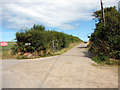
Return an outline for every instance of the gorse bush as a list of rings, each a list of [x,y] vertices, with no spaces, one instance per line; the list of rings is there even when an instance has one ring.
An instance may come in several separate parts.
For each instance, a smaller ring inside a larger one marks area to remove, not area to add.
[[[33,28],[26,30],[24,31],[26,32],[17,32],[16,35],[16,39],[17,41],[15,47],[14,46],[13,51],[17,53],[20,52],[22,54],[26,53],[27,52],[33,53],[34,52],[38,52],[38,54],[41,53],[45,53],[51,50],[51,51],[55,50],[59,50],[63,48],[68,47],[70,43],[73,43],[81,41],[79,38],[74,36],[65,34],[65,33],[54,31],[46,31],[44,26],[40,25],[34,25]],[[30,43],[30,45],[26,45],[26,43]]]
[[[96,28],[94,32],[94,34],[93,32],[90,38],[90,51],[92,51],[95,57],[97,57],[98,60],[98,56],[101,61],[105,61],[109,58],[111,58],[120,59],[120,15],[116,9],[116,7],[109,7],[104,9],[105,13],[105,27],[103,24],[101,11],[98,11],[94,12],[93,17],[94,15],[96,22],[97,20]]]

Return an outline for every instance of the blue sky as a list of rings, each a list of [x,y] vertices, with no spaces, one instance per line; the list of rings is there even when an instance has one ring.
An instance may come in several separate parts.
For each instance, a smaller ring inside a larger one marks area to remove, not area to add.
[[[63,32],[69,34],[69,35],[73,35],[78,37],[85,41],[89,40],[88,39],[87,36],[91,34],[89,33],[92,33],[93,32],[95,27],[95,23],[94,20],[84,20],[86,21],[82,20],[80,22],[79,20],[80,26],[76,29],[62,30],[62,29],[51,27],[46,27],[46,30],[54,30],[55,29],[57,31]],[[2,41],[10,41],[15,38],[16,31],[17,32],[20,30],[10,29],[9,29],[2,27]]]
[[[0,29],[2,26],[2,41],[10,41],[15,38],[15,33],[20,31],[21,28],[26,28],[24,27],[30,28],[34,25],[33,24],[41,24],[45,26],[47,30],[48,29],[55,29],[56,31],[60,31],[68,34],[76,36],[80,38],[85,41],[86,41],[90,40],[86,37],[89,35],[94,31],[95,27],[95,21],[93,20],[92,13],[95,11],[100,9],[100,0],[59,0],[25,0],[27,1],[18,0],[14,1],[14,0],[5,1],[3,0],[2,3],[2,7],[0,7],[0,11],[2,11],[2,13],[0,13],[0,20],[2,20],[2,23],[0,23]],[[104,7],[115,6],[117,7],[118,1],[120,0],[103,0],[104,6]]]

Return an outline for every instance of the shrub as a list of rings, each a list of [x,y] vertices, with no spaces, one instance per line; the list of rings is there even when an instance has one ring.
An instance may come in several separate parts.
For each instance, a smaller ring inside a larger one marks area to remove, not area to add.
[[[116,9],[115,7],[109,7],[104,9],[105,13],[105,27],[103,24],[102,18],[101,11],[98,11],[94,12],[93,16],[94,16],[98,23],[97,22],[96,27],[94,33],[93,32],[90,38],[91,45],[90,46],[89,44],[90,48],[89,50],[93,52],[92,53],[95,55],[93,56],[97,56],[97,60],[98,58],[102,61],[106,60],[107,62],[107,58],[109,58],[120,59],[120,50],[119,52],[120,48],[120,23],[119,25],[120,19],[120,15]]]
[[[33,28],[26,30],[24,31],[26,32],[17,32],[16,34],[16,38],[17,42],[14,48],[13,49],[14,52],[17,53],[19,52],[24,53],[28,52],[32,53],[37,52],[39,56],[45,56],[48,50],[50,51],[59,50],[63,48],[68,47],[70,43],[78,42],[81,41],[79,38],[74,36],[65,34],[65,33],[54,31],[45,31],[45,27],[41,25],[34,25]],[[29,43],[32,45],[27,45],[24,43]],[[54,46],[54,48],[52,47]],[[54,42],[54,45],[53,44]]]

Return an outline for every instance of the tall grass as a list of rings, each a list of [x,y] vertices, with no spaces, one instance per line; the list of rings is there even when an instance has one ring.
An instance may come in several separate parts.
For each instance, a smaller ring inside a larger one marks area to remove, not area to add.
[[[28,59],[28,58],[24,56],[20,57],[22,56],[12,54],[11,48],[14,46],[15,42],[9,42],[9,44],[8,42],[9,46],[5,46],[1,48],[3,49],[0,49],[0,57],[2,57],[2,59]],[[44,56],[45,57],[53,56],[62,54],[66,52],[77,45],[81,43],[83,41],[79,41],[81,42],[72,43],[67,47],[60,50],[56,51],[55,52],[48,55]],[[30,59],[30,58],[29,57],[29,59]]]
[[[2,57],[2,59],[11,59],[15,58],[15,55],[12,54],[11,49],[16,43],[17,42],[8,42],[8,46],[1,46],[0,51],[0,57]]]

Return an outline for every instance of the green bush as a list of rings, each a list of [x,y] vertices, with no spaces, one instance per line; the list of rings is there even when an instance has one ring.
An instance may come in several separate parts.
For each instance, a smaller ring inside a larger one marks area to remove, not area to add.
[[[37,52],[39,56],[45,56],[48,50],[54,51],[55,50],[59,50],[63,48],[68,47],[70,43],[73,43],[81,41],[79,38],[74,36],[65,34],[65,33],[54,31],[49,31],[51,30],[46,31],[44,26],[40,25],[34,25],[33,28],[26,30],[24,31],[26,32],[17,32],[16,35],[16,39],[17,41],[15,47],[13,49],[14,52],[17,53],[19,52],[24,53],[28,52],[32,53]],[[31,45],[27,45],[24,43],[31,43]],[[53,46],[53,40],[54,42],[54,49]]]
[[[90,47],[90,49],[88,50],[92,51],[93,55],[98,57],[96,58],[99,59],[102,61],[106,60],[107,62],[107,58],[109,58],[120,59],[120,15],[116,9],[116,7],[109,7],[104,9],[105,13],[105,27],[103,24],[101,12],[101,10],[94,12],[93,16],[94,16],[96,21],[99,22],[96,25],[96,27],[94,33],[93,32],[90,38],[91,45],[89,45]]]

